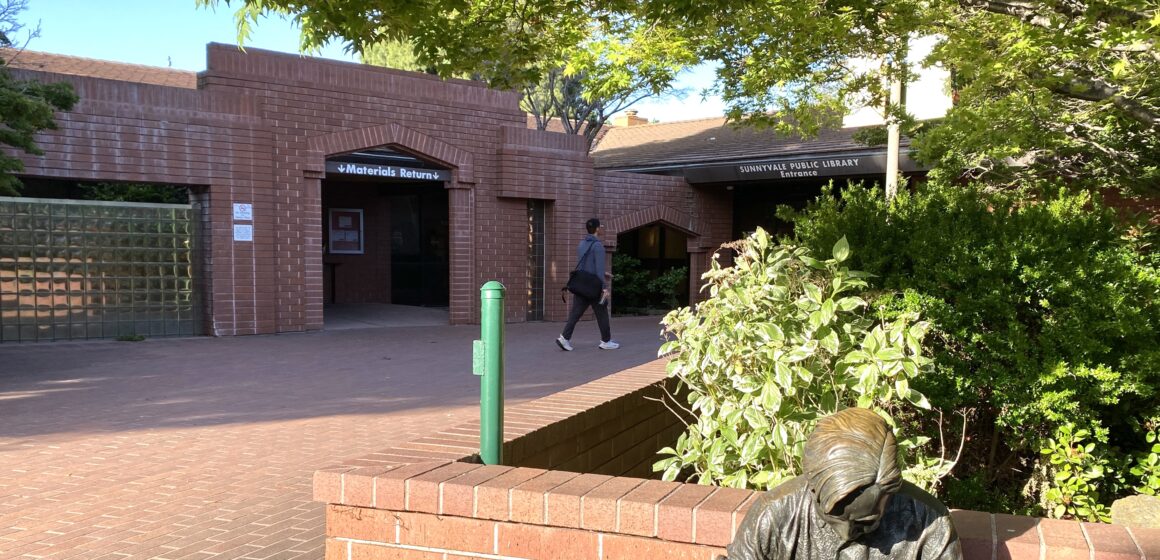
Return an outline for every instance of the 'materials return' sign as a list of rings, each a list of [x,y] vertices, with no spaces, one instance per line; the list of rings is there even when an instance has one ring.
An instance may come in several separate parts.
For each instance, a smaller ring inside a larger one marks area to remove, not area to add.
[[[759,161],[740,164],[710,166],[685,169],[685,178],[691,183],[706,183],[757,180],[789,180],[805,178],[868,175],[886,173],[886,156],[882,154],[863,154],[857,155]],[[919,169],[910,158],[903,156],[900,160],[901,171],[914,171]]]
[[[451,175],[449,171],[444,170],[413,168],[396,166],[328,161],[326,165],[326,174],[337,174],[370,177],[376,177],[423,181],[447,181],[451,179]]]

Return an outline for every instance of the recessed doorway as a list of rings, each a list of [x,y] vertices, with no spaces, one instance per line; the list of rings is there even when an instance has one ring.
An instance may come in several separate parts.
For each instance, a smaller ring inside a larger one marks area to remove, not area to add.
[[[386,148],[375,148],[327,159],[327,174],[322,184],[324,328],[334,328],[340,322],[350,329],[353,324],[376,326],[393,323],[392,318],[405,319],[404,324],[413,325],[416,317],[441,319],[431,324],[447,324],[450,286],[449,231],[449,196],[445,187],[451,172],[407,154]],[[410,312],[402,307],[428,308],[430,312]]]

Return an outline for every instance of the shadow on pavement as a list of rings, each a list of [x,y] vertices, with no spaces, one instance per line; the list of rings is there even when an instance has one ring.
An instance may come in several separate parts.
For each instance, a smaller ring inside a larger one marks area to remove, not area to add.
[[[155,339],[137,343],[105,341],[0,346],[0,438],[25,438],[48,434],[62,435],[260,422],[339,415],[383,414],[409,410],[474,406],[478,401],[479,379],[470,373],[471,341],[479,336],[479,326],[363,328],[295,334],[217,338]],[[557,323],[507,324],[506,397],[511,402],[541,397],[654,359],[660,343],[658,317],[614,318],[613,335],[623,345],[618,351],[599,351],[596,325],[588,320],[577,326],[573,353],[561,352],[553,342],[563,324]]]

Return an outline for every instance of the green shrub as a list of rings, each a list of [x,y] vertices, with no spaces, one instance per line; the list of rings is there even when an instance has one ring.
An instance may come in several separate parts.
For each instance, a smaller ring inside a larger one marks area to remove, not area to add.
[[[682,266],[669,269],[650,281],[648,285],[648,290],[650,294],[650,300],[655,306],[666,309],[674,309],[679,306],[678,293],[686,289],[686,282],[688,275],[688,266]]]
[[[1135,488],[1138,493],[1156,496],[1160,496],[1160,428],[1153,428],[1146,433],[1145,440],[1148,447],[1137,457],[1135,466],[1130,469],[1130,473],[1140,481]]]
[[[1109,461],[1096,450],[1096,442],[1086,441],[1091,434],[1085,429],[1077,429],[1070,422],[1057,427],[1054,437],[1047,439],[1047,446],[1040,451],[1047,458],[1049,483],[1044,494],[1046,512],[1053,518],[1074,519],[1097,522],[1110,522],[1110,508],[1101,501],[1101,486],[1107,473]]]
[[[1092,434],[1109,433],[1100,455],[1111,458],[1105,478],[1124,474],[1116,455],[1134,455],[1142,446],[1145,419],[1157,417],[1160,404],[1160,275],[1141,235],[1089,195],[1062,192],[1030,199],[1028,193],[985,192],[968,187],[927,184],[888,203],[879,191],[851,186],[839,198],[827,193],[799,214],[785,209],[779,215],[795,222],[796,241],[817,251],[844,237],[859,250],[847,264],[874,274],[873,285],[883,293],[871,303],[889,318],[917,312],[932,323],[932,371],[914,383],[939,410],[960,412],[969,420],[965,434],[966,450],[953,475],[1007,494],[1002,500],[1034,508],[1045,496],[1019,495],[1042,459],[1039,453],[1058,428],[1069,423]],[[973,496],[974,492],[947,490],[945,498],[952,506],[972,508],[979,504],[951,499]]]
[[[916,406],[927,407],[926,398],[910,385],[928,363],[921,342],[929,326],[903,313],[884,323],[867,312],[867,303],[859,294],[866,288],[865,275],[843,265],[850,251],[844,238],[833,244],[830,259],[818,261],[806,248],[775,244],[760,228],[748,238],[731,245],[737,254],[731,267],[722,267],[715,259],[703,278],[710,297],[696,306],[676,309],[662,320],[670,339],[661,348],[662,355],[672,353],[667,372],[679,381],[686,403],[676,402],[694,418],[674,446],[660,451],[668,457],[653,465],[668,480],[683,479],[732,487],[769,488],[798,473],[804,440],[818,418],[854,405],[876,409],[886,418]]]
[[[631,256],[621,253],[613,253],[612,260],[612,270],[614,277],[613,294],[615,308],[645,308],[649,290],[650,274],[642,268],[641,261]]]
[[[155,203],[189,204],[189,189],[185,187],[159,184],[117,183],[98,183],[96,184],[78,184],[85,200],[119,201]]]
[[[678,290],[684,290],[689,267],[678,267],[670,269],[655,277],[648,271],[643,269],[641,261],[627,254],[613,253],[614,288],[615,310],[642,313],[657,309],[671,310],[678,306]]]

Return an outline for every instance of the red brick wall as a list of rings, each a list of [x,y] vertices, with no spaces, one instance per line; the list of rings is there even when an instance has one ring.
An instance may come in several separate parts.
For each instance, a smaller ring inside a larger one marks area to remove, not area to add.
[[[581,138],[526,129],[516,93],[490,90],[470,82],[251,49],[243,53],[231,45],[208,45],[207,70],[199,74],[196,89],[19,70],[19,77],[73,83],[81,100],[73,111],[59,116],[60,130],[39,135],[44,157],[25,157],[26,175],[59,178],[170,183],[197,187],[199,208],[204,212],[203,269],[208,334],[222,335],[266,333],[319,329],[324,321],[321,184],[326,156],[386,145],[448,168],[454,178],[449,183],[451,323],[477,321],[479,285],[497,279],[513,290],[527,286],[527,198],[547,200],[547,290],[550,295],[565,283],[586,218],[597,216],[608,223],[653,208],[671,209],[695,234],[698,259],[705,260],[704,248],[724,241],[708,213],[726,208],[677,179],[594,171]],[[253,204],[254,242],[235,242],[232,237],[232,203]],[[510,297],[507,320],[522,321],[526,314],[524,297]],[[546,319],[562,320],[568,311],[558,298],[547,297]],[[359,302],[381,299],[373,290],[343,291]],[[344,263],[337,272],[341,283],[354,277],[353,264]],[[615,233],[608,243],[615,250]]]
[[[567,305],[554,295],[565,284],[576,259],[576,246],[585,234],[584,223],[596,213],[594,193],[597,188],[590,158],[586,155],[586,143],[581,136],[531,130],[517,126],[507,126],[500,129],[501,181],[500,200],[511,204],[505,211],[524,220],[518,227],[514,223],[508,234],[526,236],[526,198],[550,200],[545,222],[545,257],[549,264],[545,272],[545,319],[559,321],[567,318]],[[495,273],[511,279],[512,283],[504,282],[509,287],[521,287],[527,284],[526,268],[527,246],[526,241],[522,246],[496,255]],[[526,314],[526,297],[510,298],[506,311],[509,320],[518,320]]]
[[[327,560],[349,560],[367,558],[469,558],[586,559],[599,560],[657,558],[713,560],[732,539],[733,533],[759,494],[751,491],[600,474],[531,468],[516,461],[527,449],[542,449],[546,441],[573,442],[577,456],[603,444],[600,437],[588,441],[584,435],[597,425],[616,425],[607,419],[623,413],[615,402],[632,402],[666,378],[661,360],[509,409],[505,431],[505,456],[511,466],[486,466],[458,461],[478,448],[478,422],[457,426],[425,438],[314,473],[314,500],[327,503]],[[1052,520],[957,510],[953,514],[966,560],[1039,560],[1043,558],[1160,559],[1160,530]],[[657,447],[649,441],[648,453]]]
[[[627,393],[620,397],[594,405],[577,405],[571,395],[563,394],[542,399],[508,413],[505,422],[543,422],[545,415],[558,414],[563,411],[575,412],[565,420],[549,424],[509,442],[504,449],[505,464],[516,466],[642,478],[655,478],[651,466],[657,459],[655,451],[674,442],[686,426],[661,402],[664,392],[660,384],[652,384]],[[676,383],[668,383],[671,389]]]
[[[329,503],[327,511],[326,559],[390,558],[448,558],[483,558],[495,556],[535,559],[606,559],[677,558],[712,560],[723,551],[758,494],[743,490],[507,467],[468,465],[461,463],[423,463],[402,480],[390,476],[399,470],[368,468],[347,472],[347,504]],[[1160,556],[1160,529],[1055,520],[958,510],[952,512],[965,560],[1038,560],[1049,558],[1144,560]],[[375,501],[365,501],[368,491]]]
[[[354,208],[363,210],[364,254],[325,254],[323,262],[333,268],[332,276],[337,284],[333,292],[338,303],[391,303],[391,277],[390,198],[377,196],[377,185],[370,183],[345,183],[331,186],[323,195],[324,208]],[[324,300],[329,301],[330,293],[325,293]]]
[[[493,278],[518,291],[527,285],[526,199],[547,200],[546,320],[564,320],[568,309],[554,294],[566,281],[586,219],[596,216],[608,225],[604,244],[614,253],[617,234],[658,220],[689,233],[690,291],[695,295],[715,249],[731,237],[732,196],[727,190],[692,188],[677,178],[594,170],[580,137],[528,130],[515,93],[490,90],[470,82],[251,49],[244,53],[229,45],[207,46],[207,70],[199,75],[197,89],[17,70],[17,77],[73,83],[81,99],[74,111],[59,115],[60,130],[38,135],[44,157],[24,156],[27,176],[168,183],[196,187],[198,207],[204,212],[201,263],[208,334],[225,335],[311,330],[322,328],[324,292],[320,194],[326,156],[385,144],[449,168],[454,178],[449,183],[451,323],[477,322],[479,285]],[[254,242],[233,242],[231,204],[253,203]],[[523,321],[527,299],[513,292],[506,309],[508,321]],[[363,302],[379,298],[369,289],[352,297]],[[1137,208],[1155,214],[1155,204]]]
[[[690,255],[689,292],[694,302],[700,295],[701,275],[707,270],[714,251],[722,244],[731,240],[732,220],[732,198],[730,192],[719,189],[691,188],[680,178],[656,175],[647,175],[610,171],[598,171],[596,175],[598,184],[597,195],[602,215],[607,217],[606,244],[615,251],[616,235],[659,221],[681,230],[688,235],[687,248]],[[636,201],[634,206],[623,204],[625,200]]]
[[[392,145],[431,161],[456,168],[452,155],[462,151],[472,156],[470,171],[458,166],[455,187],[470,174],[475,190],[490,194],[497,177],[494,141],[498,126],[525,122],[514,93],[492,91],[464,81],[443,81],[426,75],[334,62],[251,51],[247,56],[228,46],[210,46],[207,70],[201,79],[205,87],[251,92],[262,97],[262,118],[272,124],[274,161],[278,167],[274,187],[278,194],[274,211],[280,218],[275,264],[278,287],[278,312],[280,325],[312,325],[321,324],[321,253],[316,248],[321,238],[318,180],[303,173],[306,168],[320,169],[321,159],[336,152],[315,153],[309,140],[339,132],[367,130],[390,123],[401,127],[401,132],[388,139]],[[478,244],[465,248],[452,237],[453,277],[461,282],[452,282],[452,322],[465,322],[475,315],[478,286],[468,290],[453,272],[468,269],[478,274],[478,263],[485,261]],[[485,209],[477,205],[493,198],[479,192],[468,200],[452,195],[452,223],[464,213],[478,217]],[[371,132],[364,132],[361,142],[344,147],[346,151],[381,145]],[[466,203],[467,207],[454,207],[455,202]]]

